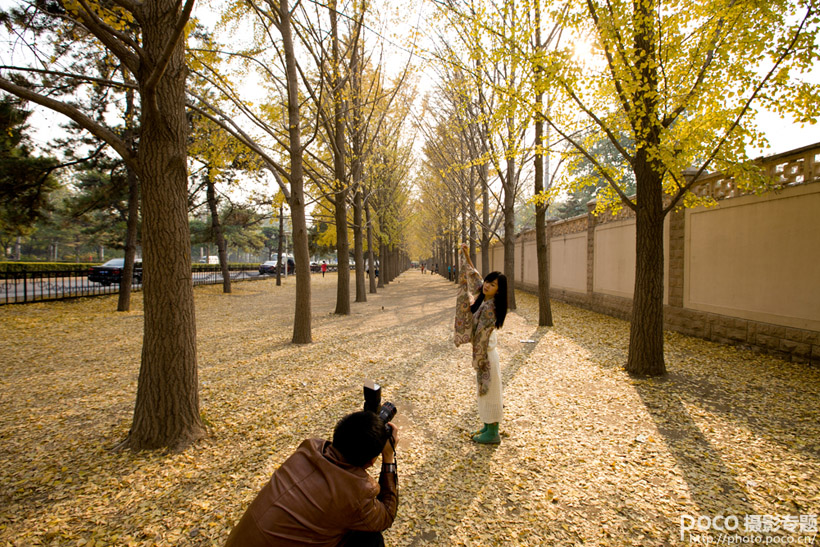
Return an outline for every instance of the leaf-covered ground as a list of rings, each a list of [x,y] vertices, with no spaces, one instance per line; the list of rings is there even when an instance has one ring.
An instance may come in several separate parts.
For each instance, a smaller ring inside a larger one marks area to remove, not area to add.
[[[180,454],[111,452],[128,432],[135,397],[143,321],[141,294],[136,293],[132,313],[115,313],[116,296],[0,308],[0,545],[221,545],[257,490],[304,437],[328,437],[337,418],[361,407],[361,381],[371,377],[384,384],[385,398],[398,404],[401,439],[398,456],[401,493],[398,519],[385,536],[389,545],[679,545],[681,515],[777,515],[807,515],[820,513],[820,370],[675,334],[666,334],[667,378],[638,381],[623,373],[628,323],[561,304],[553,304],[555,328],[537,328],[537,302],[532,295],[517,293],[519,311],[510,314],[499,338],[505,401],[502,445],[495,447],[473,445],[465,432],[478,425],[469,347],[455,348],[451,342],[455,287],[440,277],[407,272],[365,303],[353,303],[351,317],[334,316],[336,276],[313,276],[313,345],[290,345],[294,281],[277,288],[273,280],[234,284],[234,294],[221,295],[219,285],[195,288],[202,413],[212,432],[209,438]]]

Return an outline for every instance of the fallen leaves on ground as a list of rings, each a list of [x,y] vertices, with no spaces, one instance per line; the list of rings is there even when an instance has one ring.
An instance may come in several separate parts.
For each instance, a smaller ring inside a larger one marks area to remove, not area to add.
[[[142,333],[141,293],[132,297],[134,312],[116,313],[116,296],[0,308],[0,540],[7,545],[220,545],[261,485],[305,437],[329,437],[336,419],[361,407],[361,382],[368,377],[383,383],[385,399],[397,403],[401,440],[398,455],[401,495],[398,519],[386,534],[388,545],[671,545],[679,542],[681,515],[816,515],[820,506],[820,370],[676,334],[666,334],[667,378],[636,380],[624,372],[629,323],[553,302],[555,328],[537,328],[537,301],[531,294],[517,293],[518,307],[498,334],[506,405],[500,447],[473,445],[466,433],[478,426],[470,348],[452,346],[455,287],[443,278],[407,272],[364,303],[353,303],[351,316],[334,316],[336,276],[313,277],[313,345],[291,345],[294,281],[278,286],[272,280],[233,284],[233,294],[223,295],[217,285],[195,288],[201,408],[211,436],[180,454],[113,452],[128,431],[135,397]]]

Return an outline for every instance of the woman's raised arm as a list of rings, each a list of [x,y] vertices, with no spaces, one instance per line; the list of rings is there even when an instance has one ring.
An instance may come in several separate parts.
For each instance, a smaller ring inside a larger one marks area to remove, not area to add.
[[[475,269],[473,264],[470,258],[467,244],[463,243],[461,246],[461,250],[464,257],[467,263],[471,268]]]

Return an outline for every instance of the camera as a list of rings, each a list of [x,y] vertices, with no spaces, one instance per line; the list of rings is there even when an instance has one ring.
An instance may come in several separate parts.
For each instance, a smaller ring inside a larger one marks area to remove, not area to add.
[[[364,410],[377,414],[386,424],[386,432],[388,436],[392,441],[392,429],[389,423],[395,416],[397,412],[396,406],[390,402],[381,403],[381,386],[371,380],[367,380],[364,384],[363,390],[364,394]]]

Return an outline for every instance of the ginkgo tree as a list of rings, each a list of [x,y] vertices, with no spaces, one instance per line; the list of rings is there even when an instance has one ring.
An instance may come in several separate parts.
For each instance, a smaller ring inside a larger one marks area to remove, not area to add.
[[[223,231],[218,210],[218,202],[216,185],[226,170],[230,168],[235,158],[240,157],[244,147],[218,126],[209,120],[195,115],[192,118],[192,138],[189,153],[191,160],[195,160],[201,164],[200,172],[201,184],[205,190],[207,207],[210,216],[211,234],[216,245],[223,282],[223,293],[231,293],[231,278],[227,256],[227,250]]]
[[[329,169],[323,169],[325,163],[314,155],[316,169],[306,171],[316,185],[321,187],[325,199],[333,204],[334,220],[336,227],[336,249],[338,265],[337,292],[335,314],[350,315],[349,262],[348,213],[348,199],[350,191],[350,170],[349,151],[346,142],[346,120],[348,116],[349,102],[348,84],[350,76],[350,56],[358,51],[359,36],[366,11],[365,3],[356,3],[354,15],[347,19],[343,17],[343,8],[334,0],[330,0],[327,4],[316,4],[314,16],[305,18],[301,27],[296,27],[301,44],[311,57],[316,68],[315,81],[313,85],[304,77],[305,88],[312,100],[317,124],[324,145],[329,152],[331,160]],[[349,26],[347,39],[342,35],[345,30],[339,26]]]
[[[814,122],[820,108],[819,88],[802,78],[818,59],[818,13],[813,0],[693,0],[664,2],[657,0],[573,0],[561,21],[574,31],[575,43],[591,43],[591,56],[579,55],[570,46],[538,60],[547,80],[558,87],[564,115],[550,115],[549,124],[597,169],[597,174],[609,183],[598,195],[599,212],[612,205],[632,208],[636,218],[636,269],[630,338],[626,371],[640,376],[665,374],[663,347],[663,226],[666,215],[677,208],[700,202],[691,191],[699,176],[709,170],[722,170],[735,175],[740,186],[766,184],[745,165],[747,146],[766,144],[754,126],[754,109],[764,106],[782,115],[792,114],[798,122]],[[613,163],[605,163],[592,149],[603,134],[617,150],[633,177],[624,177]],[[636,194],[628,196],[622,181],[634,177]],[[586,140],[573,131],[592,126],[595,132],[585,131]]]
[[[0,73],[0,89],[63,114],[113,148],[140,179],[142,194],[142,233],[144,276],[144,336],[133,423],[125,445],[133,449],[168,448],[180,449],[204,435],[205,429],[200,415],[196,350],[196,337],[187,204],[187,142],[189,127],[185,111],[185,88],[187,72],[184,57],[185,30],[194,2],[169,0],[122,1],[110,3],[65,1],[23,3],[29,18],[38,18],[51,25],[56,51],[90,42],[109,51],[134,78],[134,82],[99,82],[85,74],[66,74],[59,71],[59,55],[39,58],[48,71],[39,88],[22,77],[33,67],[4,67]],[[139,148],[132,148],[128,140],[110,130],[89,112],[78,107],[68,97],[61,100],[52,96],[61,89],[61,79],[88,84],[136,88],[141,102]],[[6,19],[22,34],[27,23],[25,19]]]
[[[296,297],[292,342],[297,343],[312,343],[311,322],[311,288],[309,262],[308,229],[305,214],[304,172],[305,140],[302,133],[304,124],[300,88],[302,68],[298,63],[294,32],[293,10],[288,1],[263,0],[259,2],[238,2],[227,6],[223,20],[228,28],[238,31],[250,23],[255,43],[244,44],[231,51],[222,48],[209,36],[202,36],[196,48],[189,48],[189,65],[198,78],[212,89],[218,100],[214,100],[203,94],[188,93],[192,96],[190,107],[218,125],[248,148],[274,177],[291,210],[292,235],[296,280]],[[253,70],[261,77],[260,86],[268,93],[258,105],[238,91],[240,81]],[[234,60],[241,60],[238,77],[223,65]]]
[[[367,49],[364,34],[359,33],[361,45],[354,45],[350,58],[349,105],[347,120],[348,145],[350,150],[354,246],[354,253],[356,276],[356,302],[366,302],[364,276],[368,274],[371,294],[376,292],[376,267],[369,267],[374,264],[373,237],[370,197],[374,194],[376,185],[373,175],[379,169],[372,169],[381,161],[370,162],[377,149],[389,141],[399,145],[394,141],[400,137],[409,114],[409,107],[415,96],[415,87],[409,83],[410,63],[405,64],[404,68],[394,81],[388,82],[385,74],[383,45],[379,48]],[[365,238],[367,242],[367,267],[365,267]]]
[[[501,196],[491,185],[491,179],[488,141],[490,137],[489,125],[482,113],[492,108],[492,103],[481,100],[483,82],[481,78],[470,77],[457,65],[447,65],[439,68],[440,83],[435,92],[427,96],[424,103],[425,114],[416,122],[417,130],[424,135],[424,162],[432,177],[440,182],[460,199],[462,241],[469,244],[471,260],[476,258],[476,242],[480,243],[481,253],[481,272],[489,271],[489,247],[491,238],[502,239],[498,229],[500,221],[500,207],[490,207],[491,197],[494,204],[500,202]]]
[[[453,235],[459,236],[458,241],[453,240],[436,250],[444,267],[457,266],[458,258],[456,252],[459,242],[473,242],[479,226],[482,234],[481,242],[482,258],[488,254],[490,238],[503,239],[499,229],[503,219],[500,194],[488,184],[488,161],[480,151],[484,149],[481,126],[470,119],[471,103],[459,82],[463,82],[463,78],[445,70],[445,77],[436,94],[425,102],[426,115],[417,122],[417,128],[424,136],[422,163],[425,175],[419,185],[429,193],[441,194],[439,200],[430,200],[429,205],[443,210],[436,225],[441,228],[441,237],[445,240],[451,239]],[[481,195],[481,211],[477,206],[477,193]]]
[[[442,34],[441,53],[436,55],[438,63],[450,67],[462,77],[449,80],[456,85],[455,91],[464,95],[465,114],[474,119],[464,121],[477,131],[477,142],[482,145],[473,151],[473,165],[480,166],[486,161],[494,168],[491,177],[497,178],[501,191],[501,207],[504,217],[502,236],[504,248],[504,272],[508,280],[510,309],[515,309],[515,205],[530,180],[526,167],[533,156],[537,157],[533,167],[539,173],[544,151],[541,134],[532,137],[532,123],[544,123],[538,109],[539,95],[544,94],[545,84],[536,90],[536,82],[546,81],[543,70],[533,60],[543,58],[543,50],[552,40],[540,41],[540,4],[529,0],[493,2],[482,0],[447,0],[440,3],[439,14],[456,30],[454,39]],[[542,310],[548,312],[547,289],[539,284]],[[482,242],[482,263],[487,259],[486,242]],[[544,324],[551,322],[546,312],[540,320]],[[538,212],[543,219],[544,212],[540,207]],[[543,245],[539,254],[546,256]]]

